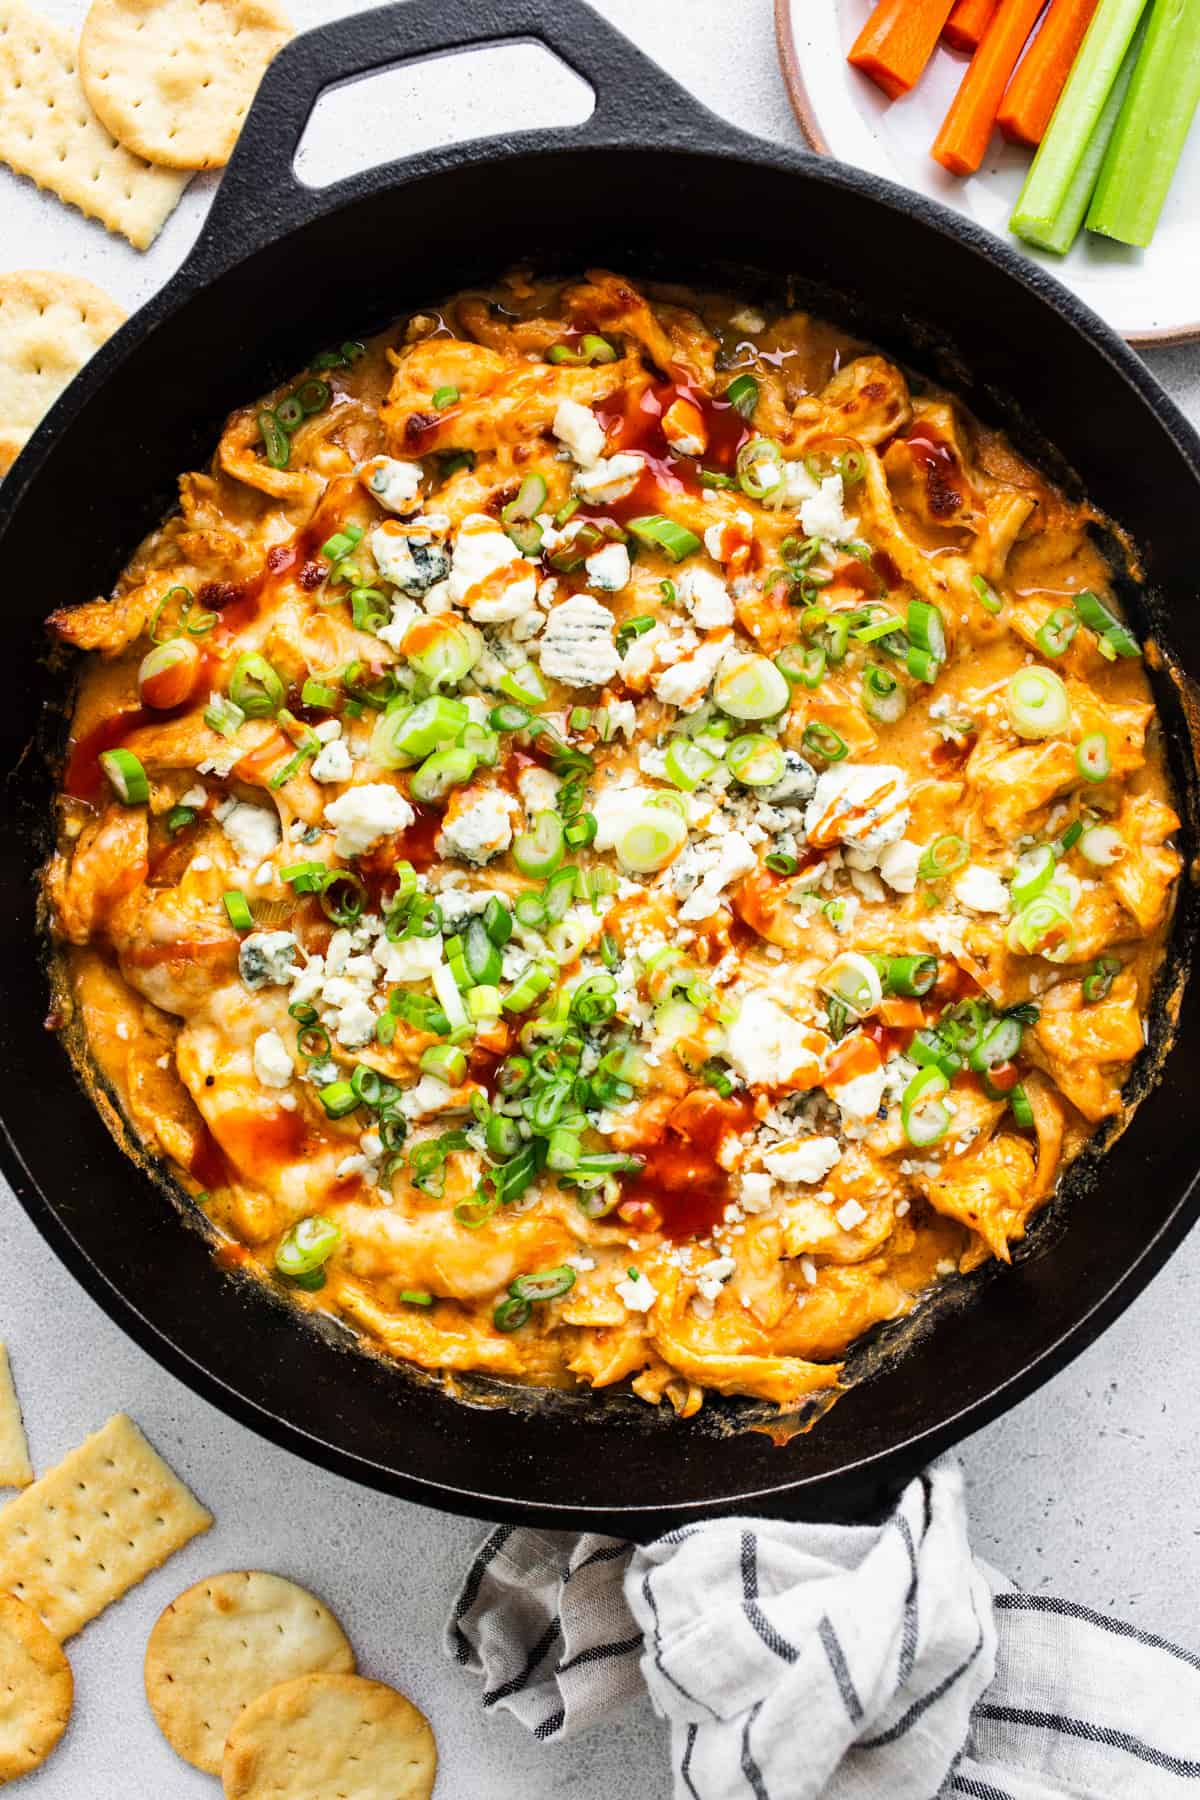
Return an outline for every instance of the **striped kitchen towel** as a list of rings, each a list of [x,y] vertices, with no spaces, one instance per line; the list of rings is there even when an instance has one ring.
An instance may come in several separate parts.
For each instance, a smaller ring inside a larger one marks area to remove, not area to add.
[[[643,1548],[610,1538],[502,1527],[489,1535],[467,1575],[445,1637],[447,1653],[484,1681],[483,1706],[508,1710],[543,1742],[579,1732],[645,1687],[670,1728],[676,1800],[930,1800],[939,1795],[971,1800],[1163,1800],[1200,1789],[1200,1657],[1070,1601],[1021,1592],[970,1554],[961,1470],[946,1458],[909,1485],[884,1523],[870,1526],[835,1526],[733,1518],[682,1528]]]

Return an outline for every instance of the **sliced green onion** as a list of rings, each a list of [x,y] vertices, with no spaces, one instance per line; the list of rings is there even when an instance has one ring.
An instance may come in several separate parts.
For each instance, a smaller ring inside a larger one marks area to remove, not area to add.
[[[786,479],[787,472],[781,448],[774,440],[766,437],[756,437],[743,445],[737,454],[736,467],[739,486],[748,497],[761,502],[781,489]]]
[[[1064,962],[1070,954],[1074,941],[1074,930],[1071,922],[1069,897],[1054,882],[1014,916],[1008,927],[1006,938],[1010,949],[1019,954],[1032,955],[1039,954],[1053,962]]]
[[[871,664],[864,669],[862,680],[863,709],[873,718],[883,723],[893,723],[902,717],[907,707],[907,693],[893,672],[879,665]]]
[[[377,1071],[365,1064],[357,1064],[354,1069],[350,1079],[352,1089],[361,1103],[373,1108],[378,1108],[382,1097],[384,1084],[383,1079]]]
[[[811,690],[817,687],[825,674],[828,658],[826,648],[819,646],[806,647],[797,643],[787,646],[777,654],[774,660],[777,667],[791,685],[801,685]]]
[[[422,1072],[443,1081],[449,1086],[457,1087],[465,1080],[467,1069],[467,1056],[460,1047],[444,1044],[438,1044],[426,1048],[420,1055],[419,1066]]]
[[[1103,956],[1096,960],[1088,974],[1082,981],[1082,997],[1087,1004],[1095,1004],[1107,998],[1111,990],[1115,976],[1120,972],[1122,966],[1118,958]]]
[[[943,619],[939,609],[931,603],[921,600],[914,600],[908,603],[906,618],[906,632],[911,644],[926,651],[937,661],[944,661],[946,654],[946,639]]]
[[[499,1018],[502,1010],[502,996],[499,988],[494,985],[480,984],[468,990],[466,997],[467,1010],[471,1019],[477,1023],[491,1021]]]
[[[151,649],[142,660],[138,670],[137,681],[139,692],[146,705],[163,709],[178,704],[189,696],[199,664],[199,650],[185,638],[176,637]]]
[[[471,720],[458,736],[457,747],[471,754],[478,765],[485,767],[495,767],[499,761],[500,741],[498,734]]]
[[[483,915],[475,915],[468,923],[462,939],[465,965],[470,979],[469,985],[494,984],[499,980],[501,972],[501,951],[488,932]],[[511,915],[507,915],[511,927]]]
[[[687,842],[688,828],[686,820],[666,805],[647,803],[640,808],[631,821],[622,831],[616,843],[616,853],[621,866],[629,873],[650,873],[661,869],[671,862]]]
[[[921,1068],[935,1068],[948,1080],[962,1068],[962,1058],[955,1049],[948,1045],[936,1031],[919,1030],[912,1039],[907,1054],[909,1058]]]
[[[510,940],[513,930],[513,916],[506,904],[497,896],[493,895],[489,899],[481,917],[484,931],[489,941],[498,948],[502,948]]]
[[[938,967],[937,958],[932,955],[905,955],[879,959],[883,966],[879,970],[885,993],[908,997],[922,997],[930,991],[937,979]]]
[[[587,812],[579,815],[568,823],[565,828],[565,839],[568,846],[573,849],[587,847],[595,840],[598,829],[598,823],[594,814]]]
[[[1035,1128],[1035,1116],[1024,1085],[1019,1084],[1010,1091],[1008,1098],[1014,1120],[1020,1129],[1031,1130]]]
[[[245,720],[246,715],[243,710],[225,695],[214,695],[210,703],[204,710],[203,719],[208,726],[226,738],[233,738]]]
[[[320,547],[318,553],[322,558],[333,563],[339,563],[351,553],[363,536],[363,528],[353,524],[347,524],[342,530],[333,534]]]
[[[327,917],[335,924],[343,926],[353,925],[362,915],[365,901],[365,889],[360,877],[351,870],[329,870],[320,892],[320,904]]]
[[[758,383],[755,378],[747,374],[739,374],[725,389],[722,397],[745,418],[750,420],[757,406],[760,392]]]
[[[901,1102],[902,1125],[909,1142],[921,1148],[938,1143],[950,1128],[951,1116],[943,1098],[948,1089],[948,1079],[940,1069],[930,1066],[920,1070],[905,1088]]]
[[[853,635],[856,641],[863,644],[870,644],[882,641],[893,636],[903,637],[903,625],[901,620],[894,615],[889,614],[881,618],[873,618],[868,624],[854,629]]]
[[[1093,825],[1083,832],[1079,841],[1079,852],[1096,867],[1110,867],[1122,859],[1126,851],[1126,845],[1119,832],[1112,825]]]
[[[532,520],[544,507],[547,499],[547,485],[542,475],[534,473],[525,477],[522,481],[516,497],[502,508],[501,520],[507,526],[515,522]]]
[[[229,685],[229,697],[248,719],[275,716],[285,699],[285,685],[274,667],[261,654],[252,651],[242,653],[236,660]]]
[[[456,686],[467,675],[482,653],[483,639],[477,628],[465,620],[439,618],[426,622],[421,632],[421,644],[414,650],[406,650],[407,661],[436,688]]]
[[[454,1207],[454,1215],[455,1221],[468,1230],[476,1230],[481,1228],[500,1207],[499,1195],[479,1193],[473,1200],[461,1202]]]
[[[460,398],[460,394],[458,388],[452,385],[444,385],[435,390],[431,397],[431,402],[434,409],[440,411],[450,406],[456,405]]]
[[[280,871],[280,879],[292,887],[298,894],[321,893],[338,874],[320,861],[312,860],[292,865]]]
[[[1099,635],[1102,650],[1106,645],[1111,655],[1128,658],[1140,657],[1140,648],[1126,626],[1091,591],[1085,590],[1074,596],[1074,607],[1083,623]]]
[[[795,873],[799,867],[799,862],[796,856],[788,853],[775,851],[768,853],[764,859],[765,866],[773,872],[785,876],[789,876]]]
[[[734,778],[745,785],[756,786],[769,786],[780,780],[786,771],[786,762],[783,750],[774,739],[762,734],[744,734],[733,741],[726,754],[726,764]]]
[[[277,470],[287,468],[290,456],[290,442],[287,432],[274,411],[268,409],[259,411],[257,420],[268,463]]]
[[[546,352],[546,360],[554,364],[565,364],[575,366],[612,363],[618,359],[618,352],[607,340],[594,333],[583,334],[576,348],[562,343],[550,346]]]
[[[557,974],[557,968],[552,969],[544,964],[534,962],[526,969],[519,980],[504,998],[503,1003],[505,1011],[518,1013],[528,1011],[551,985]]]
[[[244,894],[239,890],[227,890],[222,897],[224,907],[230,922],[236,930],[243,931],[251,930],[255,923],[250,906]]]
[[[148,634],[153,645],[162,645],[181,635],[185,628],[194,600],[191,590],[181,584],[177,584],[168,589],[159,600],[152,615]]]
[[[170,836],[175,836],[181,831],[194,824],[198,816],[196,809],[181,805],[170,809],[165,818],[165,826]]]
[[[359,1107],[361,1102],[350,1081],[342,1079],[326,1085],[318,1090],[318,1097],[329,1119],[337,1119],[348,1115]]]
[[[304,683],[301,692],[301,701],[304,706],[332,712],[337,705],[338,695],[335,689],[313,678],[307,678]]]
[[[429,755],[411,777],[411,797],[421,804],[434,804],[443,799],[454,787],[463,785],[470,781],[477,767],[477,760],[472,752],[458,746]]]
[[[401,707],[385,712],[373,728],[368,754],[372,760],[384,768],[403,768],[421,759],[444,743],[452,743],[470,720],[469,710],[463,702],[445,695],[434,695],[421,702],[414,708]]]
[[[1060,678],[1052,671],[1035,666],[1021,669],[1008,681],[1005,697],[1010,720],[1017,735],[1028,740],[1044,739],[1066,729],[1070,721],[1070,705],[1066,689]]]
[[[505,702],[491,709],[488,720],[496,731],[516,732],[524,729],[529,725],[532,716],[527,707],[513,703]]]
[[[521,873],[533,878],[544,878],[553,872],[562,862],[564,851],[564,826],[558,815],[552,811],[543,811],[534,816],[532,831],[517,835],[512,848],[513,859]]]
[[[631,644],[636,638],[652,630],[658,622],[653,615],[642,615],[624,621],[615,633],[615,643],[618,654],[623,657]]]
[[[1093,784],[1106,780],[1111,772],[1111,757],[1107,738],[1103,732],[1095,732],[1083,736],[1075,751],[1075,761],[1080,774]]]
[[[1076,819],[1066,828],[1057,842],[1057,855],[1066,854],[1080,840],[1084,828],[1082,822]]]
[[[538,671],[529,661],[514,670],[507,668],[496,684],[501,692],[522,705],[537,706],[547,699],[547,691]]]
[[[149,783],[144,767],[136,755],[123,747],[102,752],[98,758],[100,766],[118,798],[123,804],[131,806],[145,804],[149,798]]]
[[[908,674],[916,680],[931,685],[936,681],[942,666],[941,662],[930,652],[916,645],[909,645],[906,655],[906,667]]]
[[[969,850],[966,840],[958,834],[949,833],[938,836],[922,855],[918,865],[918,876],[925,881],[939,881],[965,865],[969,857]]]
[[[789,705],[789,688],[787,680],[774,663],[765,656],[749,654],[728,659],[718,672],[713,689],[713,699],[720,709],[733,718],[752,721],[773,717],[784,711]]]
[[[382,591],[368,587],[354,587],[348,596],[351,609],[352,621],[355,628],[376,635],[380,626],[386,624],[390,616],[390,605]]]
[[[510,1284],[509,1292],[516,1298],[531,1302],[543,1302],[560,1298],[575,1285],[576,1271],[568,1266],[560,1266],[533,1274],[518,1276]]]
[[[528,891],[518,895],[514,903],[514,910],[517,921],[528,928],[539,931],[546,923],[544,904],[539,893]]]
[[[810,722],[805,728],[801,740],[803,748],[831,763],[843,760],[848,754],[848,746],[839,733],[823,721]]]
[[[1060,607],[1051,612],[1036,633],[1037,646],[1042,653],[1051,658],[1057,658],[1063,655],[1070,646],[1078,630],[1079,622],[1077,615],[1070,608]]]
[[[628,521],[628,529],[637,541],[647,547],[661,549],[676,562],[702,549],[701,540],[693,531],[662,515],[656,513]]]
[[[882,985],[879,972],[870,959],[854,951],[847,951],[835,959],[817,978],[817,984],[824,992],[834,995],[843,1002],[856,1017],[864,1017],[877,1008],[882,998]]]
[[[989,613],[997,616],[1002,610],[1003,602],[982,575],[976,573],[971,576],[971,584],[980,602]]]
[[[297,1222],[285,1234],[275,1252],[274,1265],[278,1273],[292,1280],[314,1274],[328,1261],[341,1240],[342,1230],[336,1222],[320,1214],[313,1214]]]
[[[674,785],[687,792],[693,791],[703,783],[719,765],[718,758],[689,739],[680,737],[673,739],[668,747],[665,758],[665,772]]]
[[[982,1073],[1015,1059],[1020,1049],[1023,1032],[1020,1021],[1010,1015],[1001,1017],[986,1029],[968,1055],[969,1067],[978,1073]]]
[[[1058,863],[1051,846],[1042,844],[1027,851],[1017,858],[1010,886],[1011,897],[1014,908],[1021,909],[1043,892],[1053,878]]]
[[[540,554],[544,536],[543,527],[535,520],[515,520],[506,527],[507,535],[521,555],[528,558],[535,558]]]
[[[344,691],[360,704],[356,708],[348,699],[344,709],[347,715],[353,717],[361,716],[362,706],[367,705],[377,710],[384,710],[397,697],[398,685],[394,673],[389,669],[373,675],[369,682],[364,679],[369,672],[362,660],[354,660],[341,671],[341,679]]]

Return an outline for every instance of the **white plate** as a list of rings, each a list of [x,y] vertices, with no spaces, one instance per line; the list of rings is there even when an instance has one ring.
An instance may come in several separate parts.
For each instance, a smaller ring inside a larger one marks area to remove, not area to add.
[[[1142,252],[1084,231],[1063,259],[1031,249],[1007,231],[1007,221],[1033,153],[1007,144],[998,131],[976,177],[951,177],[928,152],[969,59],[940,44],[912,93],[893,103],[846,61],[846,54],[873,7],[873,0],[776,0],[776,22],[785,75],[799,122],[815,149],[937,199],[991,230],[1056,275],[1130,342],[1144,344],[1200,339],[1200,118],[1191,134],[1151,245]]]

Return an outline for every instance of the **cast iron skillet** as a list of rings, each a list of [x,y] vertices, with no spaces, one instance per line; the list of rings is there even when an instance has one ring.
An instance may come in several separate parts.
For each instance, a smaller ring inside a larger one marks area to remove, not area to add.
[[[1200,512],[1200,443],[1134,355],[1065,290],[951,213],[856,171],[747,137],[710,115],[578,0],[409,0],[314,31],[289,45],[268,72],[196,249],[176,278],[104,348],[62,398],[3,486],[0,513],[10,809],[0,848],[6,951],[0,1054],[4,1168],[34,1222],[99,1303],[154,1357],[225,1411],[302,1456],[374,1486],[446,1509],[652,1535],[683,1518],[740,1510],[816,1515],[863,1510],[931,1454],[980,1426],[1057,1371],[1130,1302],[1190,1226],[1198,1208],[1192,1083],[1200,1066],[1196,987],[1184,993],[1176,1046],[1128,1130],[1111,1145],[1097,1181],[1081,1167],[1012,1270],[986,1273],[936,1309],[900,1357],[856,1356],[852,1373],[873,1369],[810,1434],[778,1446],[719,1401],[685,1425],[634,1402],[552,1397],[518,1407],[466,1406],[404,1370],[348,1351],[339,1332],[310,1327],[260,1288],[219,1271],[199,1224],[118,1151],[43,1022],[48,1000],[33,892],[53,790],[44,747],[61,743],[61,679],[42,665],[46,612],[108,589],[131,549],[171,503],[176,472],[205,464],[226,413],[303,364],[314,350],[501,271],[516,258],[567,273],[593,264],[778,294],[789,276],[800,299],[845,318],[915,369],[939,374],[1037,455],[1057,444],[1092,498],[1129,528],[1145,552],[1162,637],[1187,667],[1200,666],[1194,527]],[[584,126],[439,149],[314,192],[296,182],[291,159],[322,89],[398,61],[513,38],[544,42],[592,84],[597,110]],[[1192,750],[1178,686],[1155,673],[1175,780],[1188,808],[1185,850],[1193,854]],[[1198,909],[1190,887],[1182,895],[1175,959],[1185,958]]]

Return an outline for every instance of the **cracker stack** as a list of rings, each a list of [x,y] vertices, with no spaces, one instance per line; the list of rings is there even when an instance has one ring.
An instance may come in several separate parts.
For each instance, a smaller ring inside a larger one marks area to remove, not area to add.
[[[180,199],[190,171],[224,166],[266,66],[291,35],[289,19],[269,0],[94,0],[77,52],[72,36],[19,0],[0,0],[0,160],[144,250],[151,244]]]

